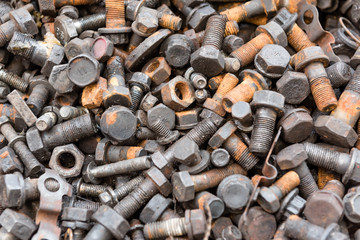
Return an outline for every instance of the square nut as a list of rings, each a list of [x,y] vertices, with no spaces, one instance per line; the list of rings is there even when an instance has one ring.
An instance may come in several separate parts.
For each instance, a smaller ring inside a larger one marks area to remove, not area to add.
[[[86,86],[83,90],[81,101],[83,106],[89,109],[92,109],[97,108],[101,106],[103,101],[103,94],[107,89],[107,80],[104,78],[100,77],[97,83],[89,84],[91,85]]]
[[[151,78],[152,82],[156,85],[159,85],[165,81],[170,77],[171,73],[171,68],[167,62],[166,61],[164,57],[157,57],[152,59],[143,67],[142,71]]]

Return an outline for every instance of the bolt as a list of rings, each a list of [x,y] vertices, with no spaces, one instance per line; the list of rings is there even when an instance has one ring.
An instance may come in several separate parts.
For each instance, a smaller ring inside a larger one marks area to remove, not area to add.
[[[200,239],[204,237],[206,230],[206,218],[204,212],[199,209],[194,210],[185,210],[185,217],[172,219],[166,221],[149,223],[145,224],[144,229],[144,234],[147,239],[165,238],[167,237],[188,235],[190,240],[195,239]]]
[[[138,129],[136,131],[136,138],[140,140],[147,140],[147,139],[151,140],[155,140],[157,136],[156,133],[149,129],[150,128],[144,127],[138,127]]]
[[[210,17],[207,23],[204,38],[202,43],[202,47],[200,48],[192,54],[190,62],[195,71],[203,74],[209,77],[217,75],[224,70],[225,62],[224,58],[220,52],[221,46],[223,40],[225,28],[226,20],[224,16],[219,15],[215,15]]]
[[[249,103],[241,101],[240,101],[231,106],[233,107],[231,109],[232,116],[234,120],[235,125],[237,126],[239,130],[246,133],[250,133],[252,131],[253,127],[253,118],[251,108]]]
[[[62,45],[64,45],[74,38],[78,36],[82,32],[86,30],[96,30],[101,27],[105,25],[106,19],[106,13],[99,13],[97,14],[89,15],[85,17],[77,19],[72,19],[64,15],[58,16],[55,20],[54,25],[56,38],[59,40]]]
[[[279,221],[283,220],[284,222],[289,216],[294,215],[301,215],[305,207],[306,202],[307,201],[298,195],[300,189],[296,188],[289,193],[285,196],[281,203],[280,209],[279,210],[276,215],[276,219]]]
[[[257,157],[249,151],[249,149],[243,142],[235,133],[237,126],[231,121],[229,121],[221,127],[213,136],[208,143],[211,147],[215,149],[222,146],[228,151],[233,159],[242,167],[247,171],[253,168],[259,161]]]
[[[239,80],[234,74],[228,73],[224,75],[223,79],[220,84],[212,98],[207,98],[203,105],[203,107],[212,111],[221,116],[225,116],[226,112],[225,112],[223,107],[221,104],[224,97],[225,96],[233,89],[239,81]]]
[[[345,188],[343,184],[337,180],[332,180],[327,183],[323,189],[312,194],[307,200],[304,211],[304,215],[308,221],[319,226],[325,227],[333,223],[338,223],[344,214],[344,208],[342,200],[343,196],[344,196]]]
[[[79,17],[79,12],[77,8],[77,7],[70,5],[66,5],[62,7],[58,10],[58,15],[65,15],[73,19],[78,19]]]
[[[54,126],[56,124],[62,122],[62,118],[61,118],[59,109],[57,107],[47,106],[43,108],[42,115],[37,119],[36,124],[35,123],[37,129],[40,131],[44,131],[48,130]]]
[[[239,26],[237,22],[235,21],[230,21],[232,20],[226,22],[224,37],[232,35],[237,35],[239,31]]]
[[[26,91],[28,87],[29,83],[17,75],[9,71],[2,66],[0,64],[0,81],[2,81],[12,87],[22,92],[26,92]]]
[[[30,14],[27,10],[23,8],[19,8],[19,9],[14,10],[9,13],[10,19],[9,21],[0,25],[0,46],[2,47],[11,39],[15,32],[20,32],[32,35],[34,35],[38,33],[38,29],[35,22]]]
[[[49,99],[55,94],[55,90],[45,77],[45,76],[40,75],[40,76],[35,77],[30,80],[29,89],[29,96],[27,102],[27,104],[36,116],[38,116],[45,105],[48,99]]]
[[[64,48],[54,43],[39,42],[27,35],[19,32],[15,32],[8,45],[7,50],[15,55],[21,56],[35,64],[42,67],[41,73],[48,77],[50,74],[54,66],[59,64],[62,62],[64,55]]]
[[[248,42],[232,52],[229,56],[237,58],[240,62],[240,66],[242,67],[246,66],[251,63],[254,59],[256,55],[265,45],[270,44],[277,44],[286,48],[287,44],[287,37],[285,33],[281,27],[277,23],[273,22],[270,22],[265,25],[262,25],[257,28],[257,36],[249,41]]]
[[[128,83],[130,86],[130,91],[132,103],[130,107],[129,108],[134,114],[138,107],[144,94],[150,90],[151,79],[144,73],[140,72],[135,72],[132,76]]]
[[[352,68],[347,64],[343,62],[337,62],[326,68],[326,72],[331,83],[333,88],[338,88],[346,84],[353,78],[354,72],[353,68]]]
[[[175,141],[180,135],[180,134],[177,130],[171,131],[165,124],[162,119],[159,118],[152,122],[149,127],[157,134],[157,142],[161,145],[165,145]]]
[[[258,204],[266,211],[270,213],[274,213],[278,211],[280,207],[280,200],[288,194],[292,190],[297,187],[300,183],[300,179],[298,174],[294,171],[290,171],[285,174],[272,185],[269,187],[261,187],[257,200]]]
[[[40,0],[39,3],[40,12],[44,15],[49,16],[55,16],[56,14],[56,8],[58,8],[62,7],[66,5],[78,6],[79,5],[88,5],[95,4],[99,2],[98,0],[77,0],[73,1],[69,0],[63,1],[52,1]]]
[[[81,177],[78,179],[73,181],[72,184],[72,185],[75,190],[76,194],[81,195],[79,196],[97,197],[104,192],[107,188],[108,187],[103,185],[99,185],[84,183]]]
[[[321,227],[311,223],[306,220],[301,219],[301,218],[295,215],[291,215],[285,222],[285,233],[288,237],[296,239],[311,240],[324,239],[328,240],[335,239],[349,239],[346,235],[340,232],[340,226],[335,223],[331,224],[325,229]]]
[[[187,36],[183,34],[173,34],[164,41],[161,46],[161,52],[163,52],[165,56],[167,63],[172,66],[178,68],[183,67],[189,63],[191,55],[195,48],[190,38]]]
[[[205,32],[206,31],[201,31],[196,33],[194,29],[190,29],[186,31],[185,30],[184,35],[185,35],[189,37],[192,42],[193,46],[194,44],[195,49],[199,49],[201,46]]]
[[[177,172],[172,175],[173,192],[173,194],[179,202],[183,202],[191,200],[195,198],[195,193],[217,186],[222,180],[228,176],[235,174],[245,174],[246,176],[246,171],[237,164],[235,163],[222,168],[219,168],[210,170],[196,175],[190,175],[187,171]]]
[[[301,195],[306,199],[314,192],[318,191],[318,187],[305,161],[308,157],[305,148],[303,144],[294,144],[283,149],[277,154],[276,161],[279,166],[281,170],[290,170],[294,171],[299,175],[300,179],[300,187]]]
[[[98,196],[102,204],[108,205],[113,207],[114,206],[122,199],[125,197],[136,188],[137,188],[144,179],[144,177],[142,176],[138,176],[125,183],[114,189],[108,187],[103,189],[105,190],[100,194]]]
[[[296,71],[304,71],[308,78],[313,96],[317,107],[320,111],[327,112],[331,111],[336,108],[337,104],[337,99],[335,95],[334,91],[328,78],[324,67],[328,65],[329,59],[324,53],[322,49],[317,46],[306,48],[294,55],[292,57],[290,64],[294,66]]]
[[[230,73],[235,73],[239,71],[240,67],[240,63],[238,59],[229,57],[225,57],[224,60],[225,60],[224,71]]]
[[[210,78],[209,81],[208,85],[209,89],[214,91],[215,90],[218,88],[223,79],[226,74],[220,74],[220,75]]]
[[[61,227],[62,227],[72,232],[74,240],[79,240],[83,239],[87,230],[89,229],[90,225],[90,220],[92,212],[88,209],[79,208],[71,207],[65,207],[62,213],[61,218]]]
[[[35,157],[29,150],[29,149],[25,143],[25,138],[19,135],[18,135],[10,123],[10,121],[6,116],[2,116],[1,118],[0,116],[0,130],[1,132],[5,137],[9,143],[8,145],[15,150],[15,151],[22,161],[25,166],[26,170],[26,175],[31,177],[40,176],[45,170],[44,166],[41,164],[39,162]]]
[[[101,180],[100,178],[121,174],[139,171],[147,169],[151,167],[151,163],[149,160],[148,156],[140,157],[121,161],[100,166],[96,166],[94,161],[90,162],[83,170],[83,177],[86,182],[90,182],[96,184],[98,184]]]
[[[172,203],[172,200],[168,198],[163,197],[161,194],[156,194],[144,207],[141,212],[139,216],[140,220],[145,223],[149,223],[154,222],[159,220],[162,221],[171,219],[175,218],[179,218],[179,215],[169,208]]]
[[[203,104],[210,95],[210,93],[205,89],[199,89],[195,90],[195,94],[194,92],[196,102],[200,104]]]
[[[240,101],[249,102],[252,100],[254,95],[256,91],[267,90],[268,88],[268,84],[266,80],[262,75],[257,72],[253,70],[245,70],[240,73],[239,78],[244,80],[240,84],[234,87],[223,96],[222,101],[222,105],[226,112],[231,112],[232,105]]]
[[[358,178],[358,173],[359,163],[360,156],[359,158],[360,151],[355,148],[351,150],[350,154],[330,150],[324,147],[310,143],[303,143],[308,156],[307,162],[312,165],[324,168],[338,173],[343,175],[342,181],[345,185],[349,180],[359,184],[360,180]]]
[[[199,146],[200,146],[204,143],[216,132],[217,128],[215,124],[209,119],[204,119],[195,126],[185,135],[187,137],[193,141]]]
[[[222,48],[225,53],[229,54],[233,51],[237,49],[243,45],[244,44],[244,40],[242,38],[235,35],[230,35],[226,37],[225,36],[223,43]]]
[[[230,156],[229,152],[225,149],[221,148],[216,148],[211,154],[211,162],[213,166],[218,167],[224,167],[228,165],[230,161]]]
[[[353,187],[349,189],[347,193],[344,197],[343,199],[344,207],[344,212],[347,219],[353,223],[355,223],[356,224],[360,222],[360,218],[358,208],[359,208],[358,204],[359,194],[359,188],[357,187]]]
[[[138,219],[132,219],[130,223],[130,227],[129,234],[131,234],[131,238],[134,239],[141,240],[145,240],[145,238],[143,232],[143,227],[144,227]]]
[[[4,82],[0,81],[0,103],[4,103],[7,102],[7,98],[6,98],[9,93],[10,93],[10,87]]]
[[[80,116],[89,112],[88,111],[86,108],[82,107],[64,106],[63,105],[60,109],[60,115],[63,120],[69,120]]]
[[[133,33],[130,38],[128,45],[127,52],[130,53],[144,40],[144,37],[141,36],[135,33]]]
[[[283,113],[285,100],[284,96],[276,92],[268,90],[262,90],[254,93],[253,101],[251,102],[251,106],[256,112],[254,120],[254,125],[253,130],[251,136],[251,142],[249,148],[251,152],[260,156],[266,156],[270,149],[272,142],[275,125],[277,116],[281,116]]]
[[[207,84],[207,80],[205,76],[204,75],[200,73],[196,73],[192,67],[191,67],[187,69],[184,74],[185,80],[186,78],[189,82],[190,80],[192,84],[196,89],[203,89],[205,88]]]

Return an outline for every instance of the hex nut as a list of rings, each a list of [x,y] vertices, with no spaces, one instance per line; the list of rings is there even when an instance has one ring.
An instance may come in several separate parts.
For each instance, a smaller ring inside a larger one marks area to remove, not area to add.
[[[0,216],[0,223],[2,227],[6,229],[6,231],[10,233],[15,237],[22,240],[26,240],[30,239],[34,232],[36,231],[37,227],[32,219],[26,215],[17,212],[8,208],[4,210],[4,211]]]
[[[191,84],[184,78],[180,76],[177,76],[170,81],[164,86],[161,89],[161,93],[162,99],[164,104],[176,111],[181,111],[188,107],[190,105],[195,101],[194,90]],[[177,94],[177,91],[179,91],[181,95],[181,99]]]
[[[177,172],[172,175],[171,181],[173,186],[174,186],[172,192],[176,199],[180,202],[184,202],[189,201],[195,198],[195,193],[194,182],[193,182],[189,173],[185,171],[181,172]]]
[[[155,85],[159,85],[165,81],[170,77],[171,73],[171,68],[167,62],[166,61],[164,57],[156,57],[147,62],[142,69],[142,73],[143,72],[150,77],[152,81]]]
[[[4,193],[4,197],[1,201],[1,205],[4,207],[13,207],[17,208],[22,207],[25,201],[25,195],[23,187],[24,187],[24,180],[21,174],[17,172],[14,172],[16,173],[3,175],[1,181],[1,188],[3,189]]]
[[[276,161],[279,166],[281,170],[287,170],[295,168],[301,165],[308,157],[307,153],[303,144],[293,144],[283,149],[278,153],[276,157]]]
[[[81,172],[82,167],[84,162],[85,156],[74,144],[69,144],[67,145],[59,146],[54,148],[52,155],[50,159],[49,166],[57,172],[59,173],[59,175],[65,178],[75,177],[79,175]]]

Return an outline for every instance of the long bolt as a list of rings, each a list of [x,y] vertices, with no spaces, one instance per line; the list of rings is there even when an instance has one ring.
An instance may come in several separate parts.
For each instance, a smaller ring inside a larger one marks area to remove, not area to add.
[[[189,138],[195,142],[198,146],[200,146],[204,143],[216,132],[217,128],[215,124],[209,119],[205,119],[200,122],[188,132],[185,136]]]
[[[14,88],[17,89],[22,92],[26,92],[26,91],[28,87],[29,83],[17,75],[11,72],[7,71],[4,67],[0,66],[0,80]]]
[[[27,171],[27,175],[32,177],[36,177],[41,175],[45,170],[44,166],[42,165],[30,151],[25,143],[25,139],[17,134],[13,127],[12,126],[9,121],[11,121],[5,116],[1,116],[0,119],[0,130],[1,132],[5,137],[9,143],[9,147],[13,148],[24,164]]]
[[[145,93],[149,91],[150,90],[150,86],[151,80],[147,75],[141,72],[138,72],[133,74],[132,78],[128,82],[130,86],[130,92],[132,103],[130,107],[130,110],[134,113],[135,113]]]

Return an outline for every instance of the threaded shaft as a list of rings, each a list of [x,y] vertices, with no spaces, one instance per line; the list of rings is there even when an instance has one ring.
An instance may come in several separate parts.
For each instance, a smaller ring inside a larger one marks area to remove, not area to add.
[[[310,164],[327,169],[333,171],[337,172],[338,167],[337,166],[338,159],[340,159],[340,152],[332,151],[320,146],[314,144],[308,143],[304,143],[304,146],[308,156],[307,162]]]
[[[239,137],[234,134],[233,134],[224,142],[224,147],[229,153],[236,162],[243,168],[248,171],[249,170],[253,168],[259,161],[259,160],[255,155],[251,153],[248,147],[243,143]]]
[[[272,142],[275,125],[276,120],[276,116],[277,116],[275,111],[271,109],[259,108],[256,113],[255,117],[253,130],[251,136],[251,143],[249,147],[250,151],[255,154],[262,156],[266,156],[266,155],[270,149]]]
[[[143,176],[139,176],[134,178],[128,182],[122,185],[118,188],[114,189],[115,195],[116,193],[117,200],[121,200],[123,198],[127,195],[137,187],[139,186],[142,181],[144,181],[144,177]]]
[[[124,0],[107,0],[105,1],[106,11],[106,27],[109,28],[118,28],[124,26],[125,26],[125,5]]]
[[[180,29],[182,25],[182,19],[179,17],[174,15],[168,14],[167,14],[161,13],[159,19],[159,25],[164,28],[165,28],[175,31],[181,30]]]
[[[224,96],[230,91],[238,84],[239,80],[236,76],[230,73],[227,73],[223,78],[223,79],[219,85],[219,86],[216,92],[213,97],[214,100],[218,100],[221,101]]]
[[[13,73],[6,70],[7,69],[1,68],[0,71],[0,80],[14,88],[15,88],[21,91],[22,92],[26,92],[26,90],[28,87],[28,82],[21,79],[20,77]]]
[[[154,184],[149,178],[145,178],[143,182],[134,190],[119,202],[114,208],[115,212],[116,211],[122,216],[126,219],[130,217],[142,206],[148,201],[156,194],[158,193],[158,190]]]
[[[220,50],[221,48],[224,35],[226,22],[226,18],[224,16],[220,15],[215,15],[210,17],[207,23],[205,31],[205,35],[203,41],[202,46],[212,46],[217,49]]]
[[[324,229],[307,221],[302,219],[296,215],[291,215],[285,222],[285,233],[288,237],[296,239],[303,239],[314,240],[321,239],[322,235],[323,235]]]
[[[144,233],[146,238],[148,239],[152,239],[163,238],[173,236],[181,236],[186,234],[185,219],[186,218],[178,218],[174,219],[170,219],[166,221],[149,223],[145,224],[144,229]]]
[[[76,21],[75,25],[79,25],[79,28],[77,28],[77,31],[80,32],[87,30],[96,30],[101,27],[105,25],[106,19],[106,14],[104,13],[98,13],[100,14],[95,14],[91,15],[81,18]]]
[[[312,94],[314,98],[316,105],[319,110],[323,112],[327,112],[331,111],[336,108],[337,104],[337,99],[335,95],[334,91],[331,85],[330,80],[326,77],[320,77],[313,79],[309,79]]]
[[[31,59],[35,50],[36,49],[38,44],[36,40],[25,34],[19,32],[15,32],[7,48],[11,53],[21,56],[27,59]]]
[[[289,44],[298,52],[308,47],[315,46],[317,46],[312,42],[311,42],[307,34],[295,23],[290,31],[287,33],[288,39]]]
[[[143,97],[143,91],[140,87],[136,86],[132,86],[130,90],[131,99],[131,103],[132,103],[129,109],[134,113],[135,113]]]
[[[85,236],[85,231],[81,229],[75,229],[73,232],[73,240],[83,240]]]
[[[100,208],[101,204],[100,202],[84,201],[80,201],[80,200],[75,202],[73,207],[86,209],[93,210],[98,210],[96,209]]]
[[[106,186],[100,185],[89,184],[85,183],[81,183],[79,189],[78,193],[81,195],[89,196],[93,197],[97,197],[106,190]]]
[[[226,16],[228,20],[229,21],[233,20],[237,22],[241,22],[246,19],[247,13],[247,12],[244,6],[245,5],[239,5],[241,6],[234,7],[230,9],[224,10],[226,11],[221,12],[221,14]]]
[[[206,141],[216,132],[217,128],[213,122],[209,119],[204,119],[199,123],[184,136],[186,136],[192,140],[198,145],[200,146],[201,145]]]
[[[232,35],[237,35],[239,31],[239,27],[236,21],[227,21],[226,23],[224,36],[227,37],[225,36]]]
[[[152,139],[156,139],[156,133],[155,133],[151,130],[149,128],[143,127],[139,127],[136,132],[136,138],[141,139],[139,140]]]
[[[0,27],[0,46],[5,46],[8,40],[5,33],[4,32]]]
[[[359,95],[360,93],[360,65],[358,65],[355,72],[354,72],[353,76],[347,85],[345,89],[346,90],[350,90],[358,93]]]
[[[159,137],[163,137],[166,138],[171,136],[171,131],[165,124],[162,119],[159,118],[154,121],[156,122],[151,123],[150,127]]]
[[[299,185],[301,196],[302,196],[306,199],[313,193],[317,191],[318,191],[318,187],[313,177],[309,171],[305,176],[301,177],[300,181],[300,185]]]

